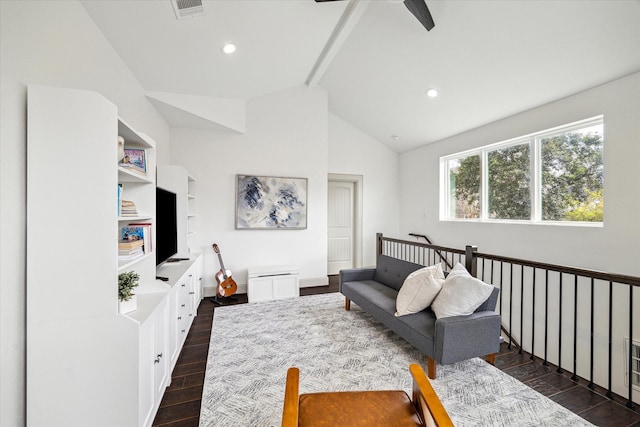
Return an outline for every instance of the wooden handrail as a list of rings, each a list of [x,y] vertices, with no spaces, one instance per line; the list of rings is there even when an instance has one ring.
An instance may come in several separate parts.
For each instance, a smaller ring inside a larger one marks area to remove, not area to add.
[[[587,277],[607,281],[623,284],[628,284],[634,286],[640,286],[640,277],[617,274],[594,270],[553,264],[533,261],[516,258],[478,252],[474,252],[474,257],[514,264],[545,270],[553,271],[561,273]]]
[[[420,238],[424,238],[429,244],[433,244],[433,242],[425,235],[413,233],[409,233],[407,234],[413,237]]]
[[[451,269],[453,268],[453,265],[443,256],[441,251],[439,249],[435,249],[435,251],[438,255],[440,257],[441,261],[444,261],[448,268]],[[409,235],[415,237],[420,238],[424,238],[428,243],[428,244],[433,246],[433,242],[425,235],[417,234],[413,233],[409,233]]]
[[[408,243],[414,246],[437,250],[464,255],[466,250],[462,250],[443,246],[417,242],[409,242],[405,240],[387,237],[385,237],[380,233],[377,234],[385,241],[406,244]]]
[[[489,282],[501,290],[497,309],[502,317],[502,329],[508,338],[509,348],[514,344],[523,352],[524,345],[534,361],[538,356],[546,366],[551,358],[558,361],[557,372],[563,372],[567,367],[565,341],[572,339],[573,374],[570,379],[577,381],[580,373],[589,383],[589,387],[594,388],[594,368],[604,362],[608,364],[607,378],[608,384],[597,384],[607,388],[606,397],[613,398],[613,385],[614,342],[623,338],[634,336],[634,325],[637,320],[637,304],[634,305],[634,292],[640,285],[640,277],[523,259],[479,252],[475,246],[468,246],[463,250],[424,243],[385,237],[378,232],[377,243],[379,254],[383,251],[390,256],[424,265],[432,260],[424,256],[425,251],[430,257],[437,250],[439,255],[462,263],[473,276],[485,281],[485,274],[490,271]],[[633,400],[633,359],[628,348],[625,356],[628,362],[626,384],[627,406],[633,408],[636,404]],[[614,313],[628,305],[628,318],[624,330],[614,326]],[[600,337],[596,325],[598,316],[602,319],[608,316],[608,337]],[[608,311],[603,311],[602,304],[595,305],[597,288],[600,292],[608,291]],[[579,342],[579,328],[589,329],[589,343]],[[556,328],[557,347],[549,346],[549,331]],[[549,316],[551,300],[558,306],[558,316]],[[594,351],[598,346],[608,346],[608,353],[603,361],[602,353]],[[544,338],[540,341],[536,328],[543,327]],[[579,367],[578,360],[586,360],[588,369]],[[572,322],[563,312],[563,308],[573,314]],[[494,277],[494,263],[498,264],[499,277]],[[540,304],[544,305],[544,316],[537,312]],[[528,337],[523,328],[526,323],[530,330]],[[514,325],[520,325],[520,332],[513,330]],[[586,300],[579,305],[579,296]],[[414,237],[426,237],[421,235],[410,233]],[[572,326],[573,331],[567,331],[566,326]],[[514,322],[513,315],[521,317]],[[517,271],[520,277],[512,276]],[[507,299],[503,305],[503,294]],[[525,299],[525,293],[532,295]],[[522,343],[516,342],[517,337]],[[549,354],[550,347],[553,354]]]

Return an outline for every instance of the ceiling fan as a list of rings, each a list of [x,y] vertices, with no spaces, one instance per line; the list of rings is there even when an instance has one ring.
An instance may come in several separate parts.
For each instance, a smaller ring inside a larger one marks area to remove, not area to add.
[[[435,25],[435,24],[427,6],[424,0],[404,0],[403,3],[407,8],[418,20],[429,32]],[[314,0],[317,2],[340,1],[342,0]]]

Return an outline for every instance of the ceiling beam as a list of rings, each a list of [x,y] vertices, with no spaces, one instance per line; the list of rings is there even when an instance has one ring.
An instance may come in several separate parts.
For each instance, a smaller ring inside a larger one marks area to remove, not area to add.
[[[333,59],[368,6],[371,0],[349,0],[349,2],[336,26],[330,36],[314,65],[305,82],[307,86],[311,87],[316,86]]]

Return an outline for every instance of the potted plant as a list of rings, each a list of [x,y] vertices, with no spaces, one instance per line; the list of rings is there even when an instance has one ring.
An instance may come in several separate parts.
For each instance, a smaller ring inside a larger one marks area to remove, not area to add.
[[[118,288],[119,312],[123,314],[137,309],[137,300],[136,296],[133,292],[133,289],[139,285],[139,275],[133,271],[122,273],[120,273],[118,277]]]

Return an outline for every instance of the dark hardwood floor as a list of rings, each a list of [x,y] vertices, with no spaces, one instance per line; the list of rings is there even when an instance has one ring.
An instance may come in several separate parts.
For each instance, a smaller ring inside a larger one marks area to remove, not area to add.
[[[640,409],[637,404],[634,411],[624,406],[626,400],[616,397],[612,400],[604,396],[606,391],[597,387],[593,391],[587,387],[587,383],[581,380],[574,382],[567,373],[557,373],[555,365],[544,366],[540,360],[531,360],[529,353],[520,354],[517,348],[508,349],[507,344],[503,344],[500,352],[496,357],[495,366],[592,423],[604,427],[640,427]],[[171,385],[167,388],[154,422],[152,426],[173,427],[198,427],[201,400],[214,310],[216,306],[211,298],[206,298],[200,304],[197,316],[193,323],[173,372]],[[316,288],[301,288],[300,296],[332,292],[337,292],[337,280],[335,276],[330,276],[330,285]],[[247,303],[246,294],[238,294],[236,303]],[[258,426],[237,426],[241,427],[260,427]]]

